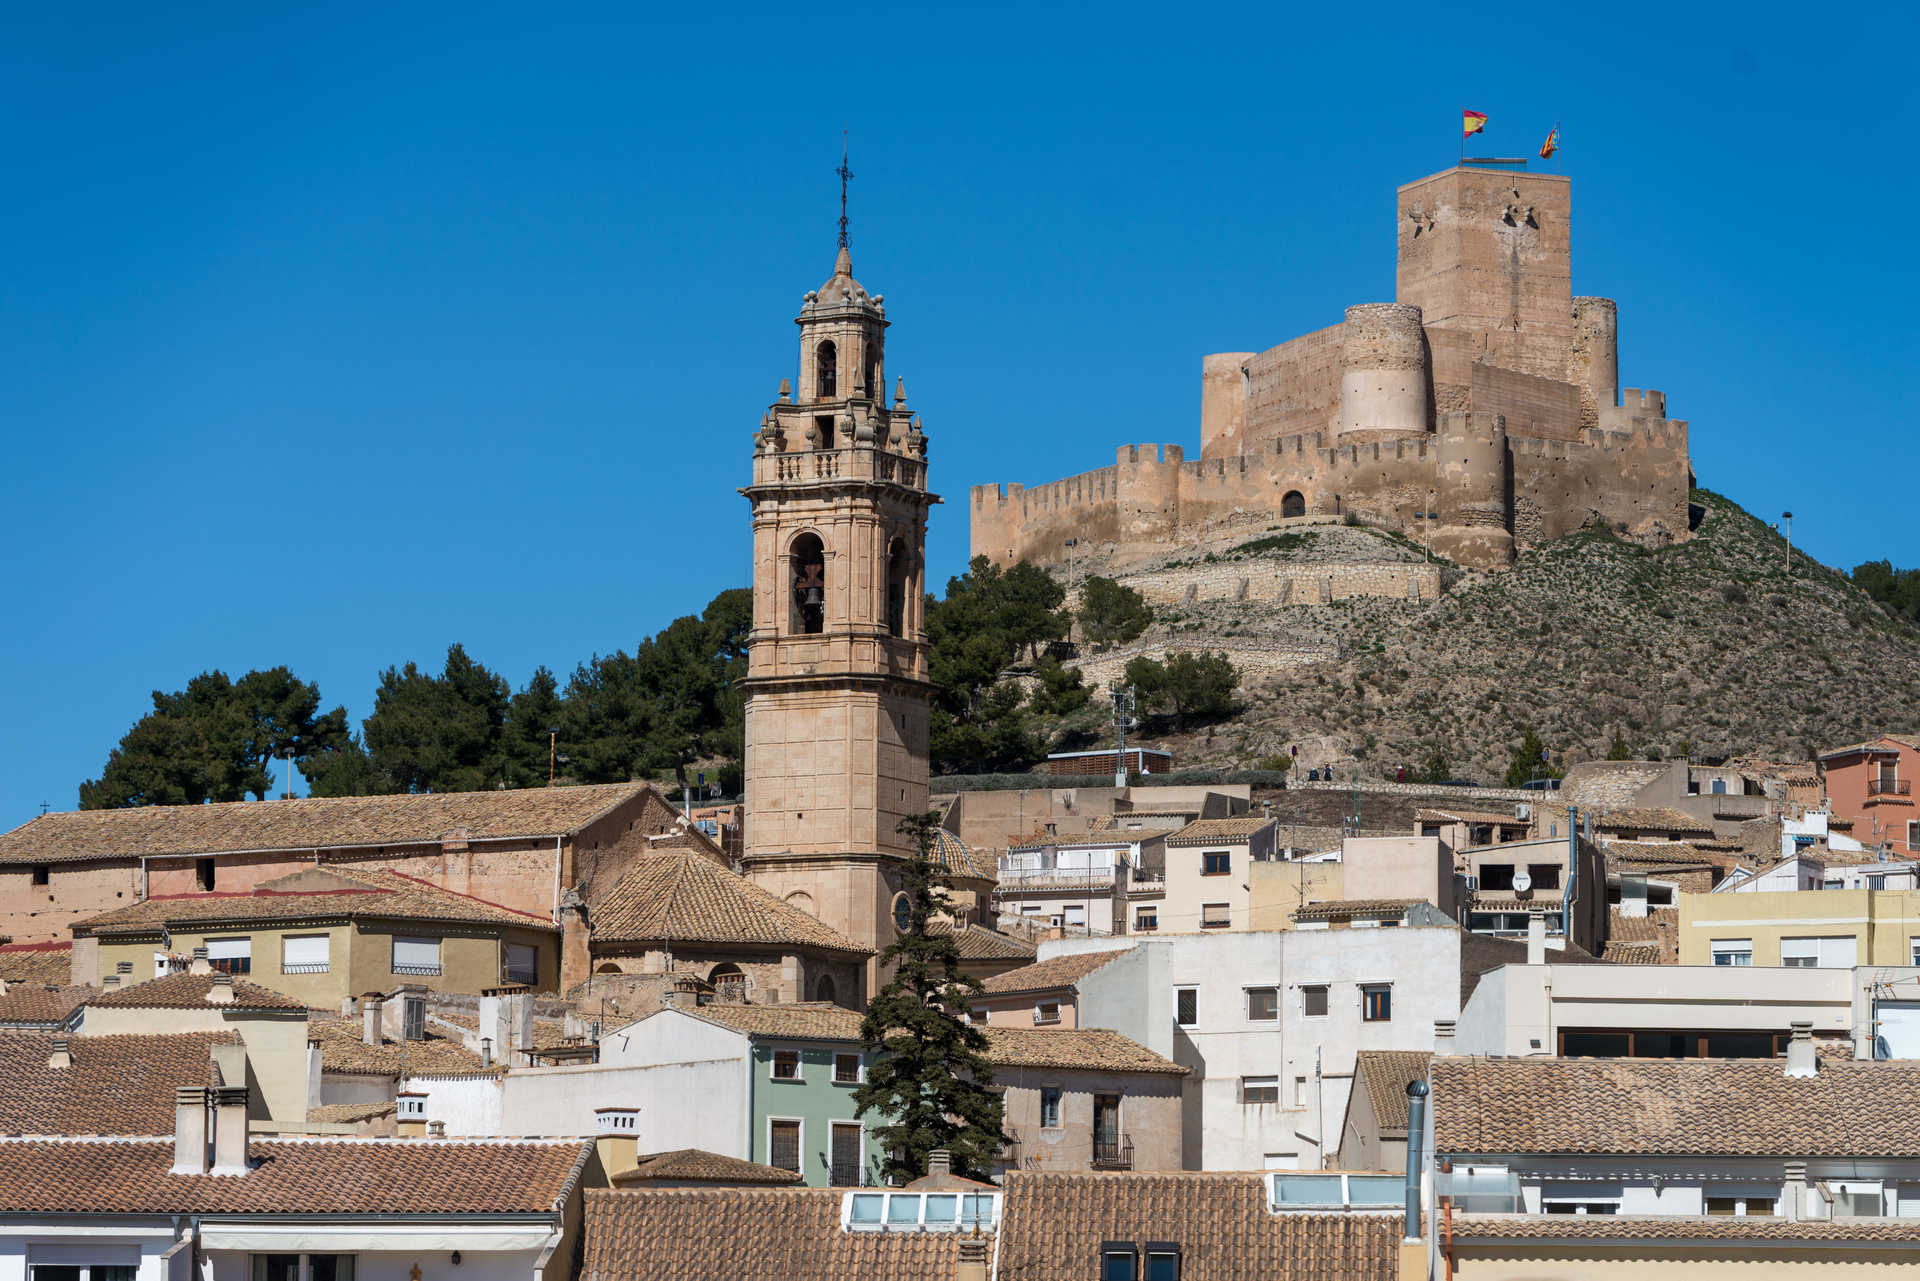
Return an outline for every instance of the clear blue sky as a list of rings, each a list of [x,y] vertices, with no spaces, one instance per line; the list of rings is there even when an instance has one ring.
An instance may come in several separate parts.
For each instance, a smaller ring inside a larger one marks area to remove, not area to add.
[[[749,574],[744,483],[755,422],[797,360],[792,314],[831,268],[840,130],[852,130],[855,270],[889,301],[891,357],[932,437],[934,582],[964,566],[968,485],[1042,481],[1108,463],[1120,441],[1196,443],[1200,360],[1207,351],[1263,349],[1393,293],[1393,187],[1452,162],[1460,107],[1489,113],[1488,147],[1525,155],[1560,118],[1575,182],[1575,290],[1619,300],[1622,384],[1662,388],[1691,429],[1698,476],[1768,518],[1791,507],[1796,539],[1827,563],[1919,562],[1916,342],[1913,11],[1534,5],[1166,7],[673,6],[335,6],[13,6],[0,49],[7,199],[0,203],[0,418],[5,430],[0,828],[75,797],[157,688],[284,662],[363,718],[380,668],[411,659],[436,668],[453,640],[513,681],[634,642]]]

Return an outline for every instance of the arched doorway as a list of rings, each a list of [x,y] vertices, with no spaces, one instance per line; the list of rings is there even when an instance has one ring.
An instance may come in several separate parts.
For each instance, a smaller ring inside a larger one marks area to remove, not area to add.
[[[743,1000],[747,989],[747,976],[738,965],[731,963],[722,963],[713,967],[708,976],[708,982],[713,986],[716,995],[724,999]]]
[[[1306,515],[1306,506],[1304,496],[1300,491],[1292,490],[1283,495],[1281,506],[1281,516],[1286,517],[1297,517]]]
[[[837,988],[831,976],[822,975],[815,981],[813,999],[817,1002],[837,1004]]]

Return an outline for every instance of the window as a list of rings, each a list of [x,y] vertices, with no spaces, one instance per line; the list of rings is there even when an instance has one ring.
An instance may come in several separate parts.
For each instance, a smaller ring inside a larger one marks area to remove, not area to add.
[[[906,603],[908,598],[911,572],[911,561],[905,540],[896,539],[889,545],[886,613],[887,627],[890,635],[902,638],[905,634]]]
[[[769,1165],[796,1173],[801,1171],[801,1122],[797,1120],[785,1120],[775,1119],[770,1121],[769,1140]]]
[[[283,974],[315,974],[328,972],[330,967],[330,937],[326,934],[290,935],[283,937],[283,956],[281,969]]]
[[[1308,985],[1301,988],[1303,1003],[1303,1015],[1310,1017],[1325,1016],[1328,1012],[1328,1001],[1329,989],[1327,985]]]
[[[1137,1255],[1129,1244],[1120,1248],[1110,1245],[1103,1248],[1100,1277],[1102,1281],[1138,1281],[1136,1267]]]
[[[1157,908],[1144,907],[1137,910],[1135,921],[1135,932],[1157,932]]]
[[[1175,993],[1176,1005],[1176,1024],[1188,1028],[1197,1024],[1197,988],[1177,988]]]
[[[1278,993],[1276,988],[1269,987],[1246,988],[1247,1016],[1249,1021],[1275,1021],[1278,1015]]]
[[[738,964],[730,963],[722,963],[715,966],[709,973],[708,980],[716,990],[717,994],[736,1000],[743,1000],[747,987],[748,977]]]
[[[1301,1075],[1294,1077],[1293,1106],[1298,1107],[1306,1107],[1308,1098],[1307,1087],[1307,1077]]]
[[[50,882],[50,866],[45,864],[33,865],[31,877],[31,884],[38,886],[47,886]]]
[[[538,984],[538,950],[534,945],[508,943],[506,947],[505,979],[507,983],[534,986]]]
[[[1228,851],[1210,851],[1203,854],[1202,876],[1225,876],[1231,874],[1231,857]]]
[[[1716,966],[1752,966],[1752,943],[1751,939],[1717,939],[1710,942],[1711,963]]]
[[[1542,1210],[1548,1214],[1583,1215],[1616,1215],[1620,1207],[1617,1202],[1586,1202],[1566,1200],[1543,1201]]]
[[[856,1053],[836,1053],[834,1056],[833,1079],[836,1084],[858,1084],[861,1078],[861,1062],[860,1055]]]
[[[816,348],[816,399],[834,398],[837,391],[837,349],[834,341],[826,340],[819,343]]]
[[[814,1001],[825,1004],[837,1004],[837,987],[831,976],[821,975],[815,983]]]
[[[1482,863],[1479,869],[1479,885],[1482,890],[1495,890],[1506,891],[1512,889],[1515,869],[1514,864],[1494,863]]]
[[[1920,936],[1911,936],[1910,941],[1910,964],[1920,967]]]
[[[1062,1089],[1056,1086],[1044,1086],[1040,1092],[1040,1124],[1043,1129],[1058,1129],[1061,1125],[1061,1113]]]
[[[214,969],[237,975],[250,974],[251,962],[251,937],[231,937],[227,938],[207,938],[206,943],[209,962]]]
[[[199,858],[195,864],[195,882],[198,889],[203,892],[215,890],[216,876],[216,860],[212,858]]]
[[[1528,873],[1533,890],[1556,890],[1560,888],[1561,880],[1561,865],[1557,863],[1528,864]]]
[[[300,1261],[303,1256],[296,1254],[255,1254],[251,1256],[252,1272],[251,1281],[296,1281],[300,1273]],[[306,1256],[308,1277],[313,1281],[353,1281],[355,1255],[311,1254]],[[104,1281],[96,1274],[94,1281]]]
[[[896,932],[904,935],[912,930],[912,904],[906,893],[896,894],[892,904],[892,917]]]
[[[1224,929],[1230,927],[1230,903],[1208,903],[1203,905],[1200,924],[1203,929]]]
[[[1148,1243],[1145,1248],[1145,1272],[1144,1281],[1180,1281],[1180,1251],[1178,1246],[1164,1243]]]
[[[1834,1217],[1879,1217],[1885,1213],[1885,1200],[1882,1184],[1878,1181],[1863,1181],[1850,1180],[1830,1182]]]
[[[1772,1196],[1709,1196],[1704,1201],[1706,1215],[1720,1217],[1746,1216],[1751,1217],[1771,1217],[1775,1216],[1776,1198]]]
[[[415,936],[395,936],[392,941],[392,953],[391,972],[396,975],[413,975],[436,976],[442,973],[439,939]]]
[[[1034,1011],[1033,1020],[1035,1024],[1051,1024],[1060,1022],[1060,1009],[1058,1001],[1047,1001],[1037,1003]]]
[[[1391,1020],[1391,984],[1369,984],[1361,987],[1363,1021],[1372,1022]]]
[[[1920,852],[1920,822],[1909,821],[1906,826],[1906,842],[1909,852]]]
[[[779,1081],[802,1081],[801,1055],[797,1049],[777,1049],[772,1053],[771,1066],[771,1079]]]
[[[402,1039],[406,1041],[419,1041],[425,1039],[425,1026],[426,1006],[425,999],[418,997],[407,997],[402,1003]]]
[[[830,1130],[830,1178],[833,1186],[860,1186],[863,1182],[862,1158],[863,1132],[860,1123],[834,1122]]]
[[[824,547],[818,535],[806,532],[794,540],[789,554],[791,587],[791,616],[790,631],[795,634],[821,634],[824,628],[825,580],[825,558]]]
[[[1849,936],[1801,938],[1783,938],[1781,942],[1781,965],[1788,967],[1813,968],[1849,968],[1856,964],[1857,949],[1855,937]]]
[[[1277,1076],[1242,1076],[1240,1080],[1240,1103],[1249,1106],[1256,1105],[1279,1104],[1279,1085]]]
[[[851,1231],[899,1230],[917,1228],[929,1231],[951,1231],[957,1229],[981,1229],[991,1232],[998,1222],[999,1192],[968,1193],[870,1192],[847,1193],[842,1201],[841,1225]]]
[[[1072,928],[1085,929],[1087,922],[1087,910],[1085,904],[1068,904],[1063,906],[1063,921],[1065,926]]]

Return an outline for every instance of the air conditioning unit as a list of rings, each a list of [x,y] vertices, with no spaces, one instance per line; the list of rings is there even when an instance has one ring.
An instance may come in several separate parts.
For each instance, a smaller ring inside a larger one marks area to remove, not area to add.
[[[1532,806],[1527,801],[1514,804],[1514,816],[1517,821],[1530,821]]]

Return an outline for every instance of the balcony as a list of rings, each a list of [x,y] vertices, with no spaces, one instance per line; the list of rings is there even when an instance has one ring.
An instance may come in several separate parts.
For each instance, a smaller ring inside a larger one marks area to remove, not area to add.
[[[1881,778],[1868,780],[1867,791],[1868,797],[1881,796],[1907,796],[1911,794],[1911,779],[1889,779]]]
[[[1131,1170],[1133,1166],[1133,1146],[1128,1135],[1123,1134],[1118,1136],[1096,1134],[1093,1141],[1092,1168],[1110,1170]]]

